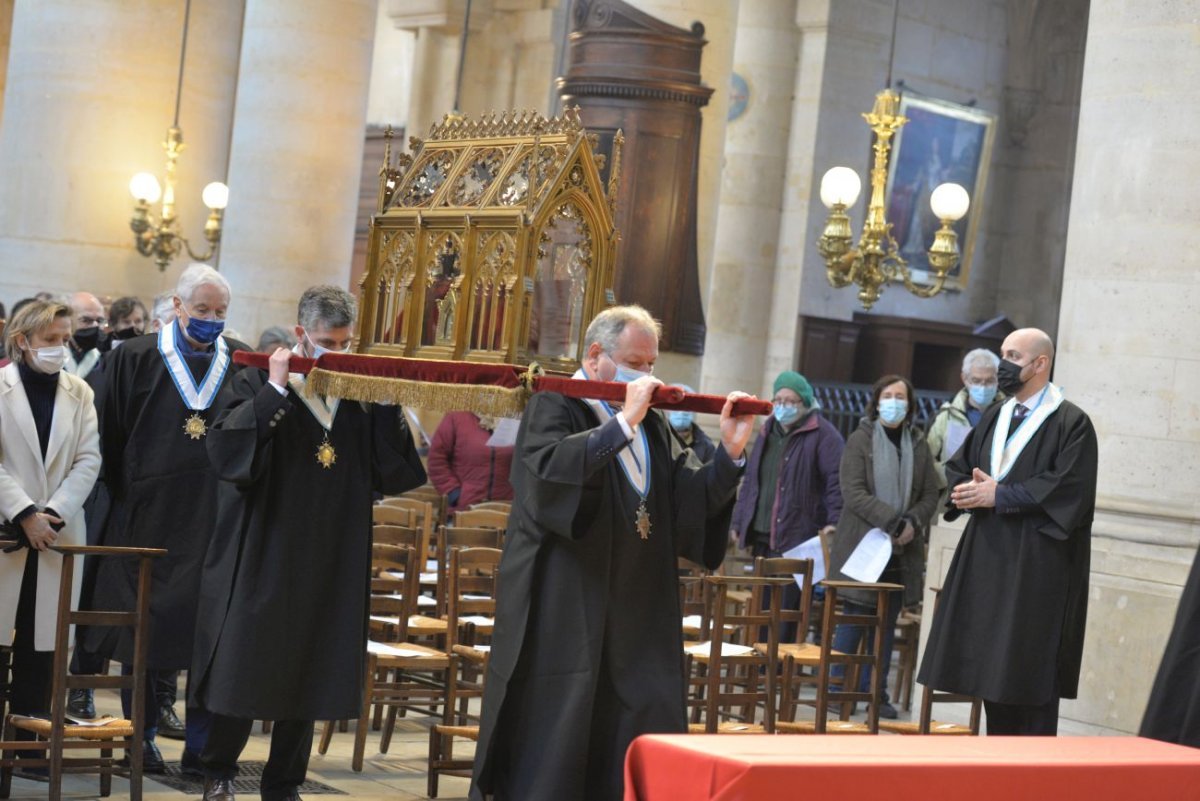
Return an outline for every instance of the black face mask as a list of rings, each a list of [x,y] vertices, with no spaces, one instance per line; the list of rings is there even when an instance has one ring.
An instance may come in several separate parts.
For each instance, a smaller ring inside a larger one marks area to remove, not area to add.
[[[112,335],[112,339],[119,341],[124,341],[136,337],[140,335],[136,328],[129,326],[131,327],[115,330]]]
[[[81,329],[76,330],[73,336],[73,340],[80,351],[85,353],[97,347],[100,342],[100,328],[97,326]]]
[[[1027,382],[1021,378],[1022,367],[1006,359],[1000,361],[997,372],[997,380],[998,388],[1007,395],[1016,395]]]

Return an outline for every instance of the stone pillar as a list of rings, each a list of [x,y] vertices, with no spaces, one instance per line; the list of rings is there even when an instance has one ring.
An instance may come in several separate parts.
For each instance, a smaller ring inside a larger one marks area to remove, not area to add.
[[[723,394],[735,388],[763,395],[764,367],[773,309],[778,305],[791,307],[784,315],[794,319],[799,289],[783,290],[777,285],[777,261],[783,197],[788,177],[789,141],[801,38],[795,15],[796,0],[763,0],[742,5],[736,32],[733,69],[745,82],[749,92],[744,114],[727,125],[715,242],[715,263],[706,302],[707,337],[700,384],[706,392]]]
[[[1148,5],[1109,0],[1091,0],[1060,316],[1056,383],[1091,416],[1099,436],[1099,492],[1093,544],[1090,606],[1079,701],[1063,705],[1064,717],[1125,732],[1137,730],[1174,614],[1177,598],[1200,539],[1200,509],[1195,483],[1200,471],[1200,303],[1200,230],[1196,225],[1196,201],[1190,187],[1200,180],[1200,106],[1188,89],[1200,76],[1200,48],[1196,47],[1195,3],[1173,0]]]
[[[174,285],[182,259],[165,273],[135,251],[129,224],[134,205],[127,186],[132,175],[144,170],[162,177],[166,158],[161,144],[174,115],[184,4],[144,0],[114,3],[97,0],[44,0],[17,3],[13,14],[0,137],[0,297],[7,303],[41,290],[64,292],[87,290],[103,295],[136,294],[148,302],[155,293]],[[192,4],[180,122],[187,148],[179,159],[177,199],[183,234],[203,245],[203,226],[207,214],[200,197],[204,184],[225,178],[242,19],[242,1]]]
[[[229,325],[252,341],[266,325],[294,325],[297,299],[306,287],[320,283],[348,285],[359,190],[376,6],[375,0],[247,0],[229,174],[230,198],[220,265],[235,290]]]

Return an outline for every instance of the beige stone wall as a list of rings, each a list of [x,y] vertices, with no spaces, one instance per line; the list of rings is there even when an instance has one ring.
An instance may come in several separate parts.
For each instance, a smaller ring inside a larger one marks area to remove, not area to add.
[[[133,293],[148,300],[156,293],[174,285],[180,265],[161,273],[152,261],[136,254],[128,222],[134,206],[127,186],[132,175],[143,170],[162,176],[165,159],[161,145],[174,111],[184,4],[137,0],[122,3],[46,0],[17,4],[13,19],[0,138],[0,298],[7,303],[41,290],[67,292],[83,289],[110,295]],[[187,147],[179,162],[178,211],[184,234],[204,243],[202,232],[207,212],[199,198],[204,184],[225,178],[243,9],[240,2],[193,4],[180,122]]]

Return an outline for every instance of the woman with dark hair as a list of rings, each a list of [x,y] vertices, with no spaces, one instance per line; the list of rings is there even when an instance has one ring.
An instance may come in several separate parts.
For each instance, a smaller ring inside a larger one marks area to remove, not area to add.
[[[111,304],[108,317],[113,339],[119,341],[142,335],[146,332],[149,316],[145,306],[137,297],[128,296],[117,299]]]
[[[903,585],[904,590],[890,593],[883,641],[881,718],[897,718],[886,689],[896,621],[902,606],[915,604],[921,599],[926,521],[933,516],[938,496],[938,480],[932,457],[921,432],[912,424],[915,413],[915,395],[911,382],[898,375],[886,375],[874,384],[871,402],[857,430],[848,438],[839,468],[843,506],[830,554],[830,579],[852,580],[840,570],[870,530],[881,529],[892,538],[892,555],[878,581]],[[856,653],[864,630],[857,626],[838,626],[832,648],[845,653]],[[863,606],[862,614],[873,613],[874,593],[849,591],[842,593],[848,607]],[[869,667],[862,672],[859,690],[869,689],[870,675]],[[873,642],[868,641],[867,652],[873,653]]]

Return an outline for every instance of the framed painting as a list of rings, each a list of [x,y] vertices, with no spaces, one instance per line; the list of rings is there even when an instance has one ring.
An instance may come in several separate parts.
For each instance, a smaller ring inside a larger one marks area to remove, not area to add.
[[[945,182],[961,184],[969,194],[970,204],[967,214],[954,225],[962,255],[958,265],[948,274],[946,289],[962,289],[967,285],[978,226],[983,216],[983,202],[994,134],[995,115],[979,109],[930,98],[906,94],[901,97],[899,112],[909,120],[897,134],[890,159],[886,213],[901,256],[907,261],[914,283],[930,284],[934,277],[929,265],[927,251],[940,224],[930,208],[929,199],[934,188]]]

